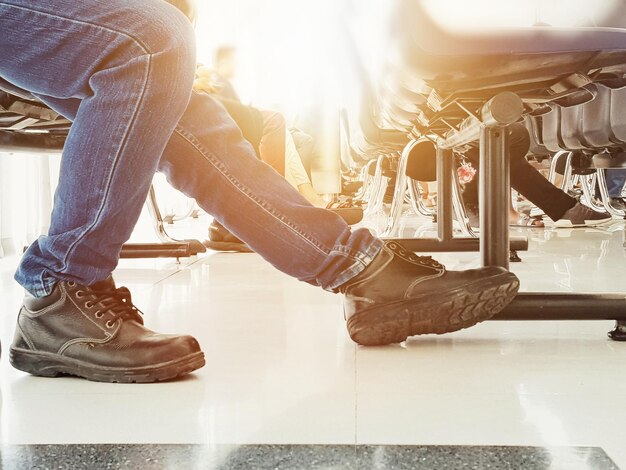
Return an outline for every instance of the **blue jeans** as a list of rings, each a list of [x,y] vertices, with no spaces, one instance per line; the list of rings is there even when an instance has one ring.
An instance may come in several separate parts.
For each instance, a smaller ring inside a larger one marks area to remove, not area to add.
[[[207,95],[190,94],[195,62],[193,30],[182,14],[161,0],[45,0],[0,0],[0,77],[32,93],[55,110],[74,122],[63,152],[61,171],[49,233],[39,238],[25,253],[15,278],[34,296],[48,295],[60,279],[90,285],[109,276],[117,264],[122,244],[128,239],[137,220],[156,169],[164,171],[172,185],[198,201],[199,205],[278,269],[297,278],[332,291],[361,272],[379,252],[383,243],[365,230],[352,231],[336,214],[310,206],[285,180],[255,157],[252,148],[222,107]]]
[[[605,171],[605,175],[607,186],[610,197],[615,198],[620,198],[626,181],[626,169],[610,169]]]

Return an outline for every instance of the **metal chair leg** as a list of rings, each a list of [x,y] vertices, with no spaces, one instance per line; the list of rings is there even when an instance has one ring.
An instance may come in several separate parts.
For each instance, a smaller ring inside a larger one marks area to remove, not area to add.
[[[556,171],[559,160],[570,153],[566,151],[560,151],[555,154],[552,158],[549,172],[548,179],[552,184],[556,185],[556,179],[557,171]]]
[[[567,193],[572,187],[572,160],[574,155],[571,151],[566,157],[566,161],[565,168],[563,176],[563,180],[560,186],[561,190]]]
[[[364,201],[367,200],[371,191],[373,179],[372,175],[370,173],[371,169],[376,165],[376,160],[370,160],[363,168],[360,175],[360,179],[363,183],[362,187],[355,196],[355,199]]]
[[[384,237],[392,237],[397,230],[402,212],[408,187],[406,171],[409,157],[413,148],[421,141],[417,140],[413,140],[406,145],[401,155],[397,171],[395,190],[388,218],[387,226],[382,235]]]
[[[626,217],[626,212],[622,210],[616,209],[611,203],[611,198],[608,191],[605,174],[605,170],[599,169],[597,172],[597,182],[600,192],[601,198],[604,208],[610,215],[622,218]]]
[[[433,217],[436,215],[436,211],[428,208],[424,205],[422,197],[422,190],[420,186],[418,181],[408,178],[408,189],[410,198],[410,202],[413,210],[416,214],[425,216],[426,217]]]
[[[164,243],[176,243],[180,241],[169,236],[165,228],[165,223],[158,205],[154,185],[151,185],[148,197],[146,203],[148,210],[149,211],[155,232],[160,241]]]
[[[478,238],[478,235],[475,233],[470,224],[462,197],[462,193],[459,181],[455,174],[453,175],[452,194],[452,199],[455,215],[460,227],[461,231],[465,236],[473,238]]]
[[[583,192],[583,195],[581,199],[584,203],[596,211],[601,212],[605,210],[603,205],[597,204],[594,195],[594,190],[596,183],[597,179],[597,175],[586,175],[581,178],[581,184]]]
[[[382,196],[384,199],[384,191],[387,189],[382,187],[384,183],[383,170],[383,163],[386,157],[384,155],[380,155],[376,162],[376,169],[369,197],[366,212],[365,210],[366,215],[371,215],[377,212],[380,208],[379,200],[382,192]]]

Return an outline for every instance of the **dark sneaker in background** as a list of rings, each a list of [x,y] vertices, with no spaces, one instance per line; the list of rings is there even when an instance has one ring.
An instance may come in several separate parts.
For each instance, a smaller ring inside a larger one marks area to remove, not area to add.
[[[612,219],[611,215],[605,212],[598,212],[578,202],[564,214],[562,218],[554,222],[554,226],[560,228],[585,227],[592,227],[604,224],[610,222]]]

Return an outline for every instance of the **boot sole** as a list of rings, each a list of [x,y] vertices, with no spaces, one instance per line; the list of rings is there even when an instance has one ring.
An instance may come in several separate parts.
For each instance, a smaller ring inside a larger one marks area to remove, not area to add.
[[[204,366],[205,362],[204,353],[200,352],[194,353],[177,360],[150,366],[131,368],[118,368],[99,366],[50,353],[29,351],[17,348],[10,348],[10,363],[17,369],[30,374],[43,377],[57,377],[65,375],[80,377],[92,381],[114,383],[147,383],[171,380],[190,373]]]
[[[468,328],[491,318],[505,308],[515,297],[519,288],[519,280],[511,273],[505,273],[453,290],[421,295],[411,299],[388,304],[360,312],[349,319],[347,325],[350,336],[356,343],[366,346],[379,346],[403,342],[410,336],[429,334],[444,334]],[[442,301],[435,301],[436,297]]]

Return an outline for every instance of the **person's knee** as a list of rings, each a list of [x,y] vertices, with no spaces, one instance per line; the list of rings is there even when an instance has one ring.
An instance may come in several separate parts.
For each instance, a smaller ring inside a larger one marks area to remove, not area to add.
[[[192,25],[185,15],[175,7],[165,2],[150,2],[143,13],[140,25],[136,25],[137,34],[135,38],[147,54],[151,55],[151,70],[154,78],[166,81],[170,86],[172,92],[178,89],[184,90],[188,94],[192,87],[196,63],[195,33]]]

